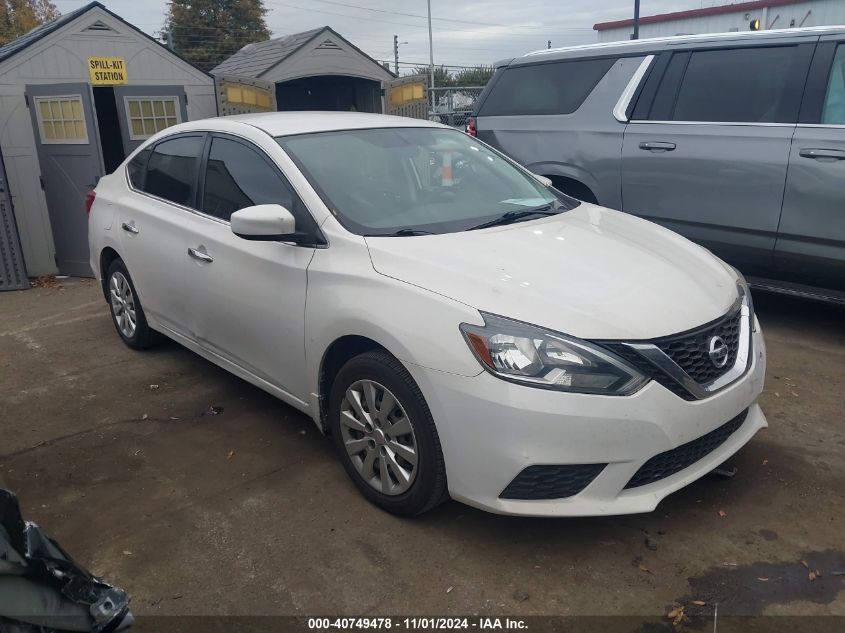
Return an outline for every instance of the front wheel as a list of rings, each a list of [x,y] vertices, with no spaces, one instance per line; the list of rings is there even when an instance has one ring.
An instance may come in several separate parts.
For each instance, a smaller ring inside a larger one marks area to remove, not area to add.
[[[344,468],[365,497],[383,509],[402,516],[413,516],[431,509],[447,498],[445,467],[439,440],[430,411],[415,381],[397,359],[382,351],[371,351],[353,358],[342,367],[334,381],[330,396],[329,420],[335,446]]]

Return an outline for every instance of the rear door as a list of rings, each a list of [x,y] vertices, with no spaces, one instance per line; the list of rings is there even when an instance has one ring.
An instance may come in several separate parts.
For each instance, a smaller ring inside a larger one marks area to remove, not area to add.
[[[835,290],[845,290],[845,36],[829,36],[822,39],[815,54],[802,109],[800,121],[793,138],[783,208],[775,250],[779,278]]]
[[[784,191],[791,140],[797,120],[802,91],[815,43],[777,41],[773,44],[753,47],[737,45],[674,51],[661,77],[649,77],[649,81],[658,83],[649,103],[636,103],[632,122],[626,127],[622,153],[622,192],[623,210],[657,222],[701,244],[749,274],[763,274],[770,269]]]
[[[142,142],[158,132],[173,125],[187,121],[186,98],[183,86],[115,86],[114,90],[119,122],[126,156],[132,153]]]
[[[89,261],[87,217],[84,202],[88,190],[94,188],[103,170],[93,112],[90,89],[87,84],[54,84],[50,85],[27,85],[26,90],[40,165],[42,183],[49,213],[56,253],[56,264],[61,274],[92,277]]]

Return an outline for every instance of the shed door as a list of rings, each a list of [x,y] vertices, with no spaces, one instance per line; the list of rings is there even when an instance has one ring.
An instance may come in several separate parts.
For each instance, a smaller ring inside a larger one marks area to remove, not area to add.
[[[186,100],[184,86],[164,86],[144,85],[142,86],[115,86],[114,91],[119,117],[119,121],[126,155],[130,154],[144,141],[155,133],[178,123],[187,121]]]
[[[87,216],[84,205],[86,193],[95,186],[103,171],[94,121],[90,89],[87,84],[53,84],[49,85],[27,85],[26,92],[34,129],[43,185],[49,213],[56,252],[56,264],[60,273],[78,276],[93,276],[89,264]]]

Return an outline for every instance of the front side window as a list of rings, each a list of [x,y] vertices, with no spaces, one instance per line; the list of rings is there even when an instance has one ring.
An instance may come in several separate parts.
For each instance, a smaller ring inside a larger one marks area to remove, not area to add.
[[[832,66],[822,113],[821,123],[831,125],[845,125],[845,44],[841,44],[837,47]]]
[[[769,123],[796,123],[802,90],[791,85],[793,65],[803,63],[797,46],[772,47],[696,51],[692,53],[678,91],[671,119],[679,121]],[[674,89],[669,85],[661,85],[661,89]]]
[[[199,160],[204,144],[204,136],[185,136],[162,141],[156,144],[148,160],[143,190],[147,193],[184,206],[193,206],[193,193],[197,175]]]
[[[148,138],[156,133],[181,122],[180,108],[177,97],[146,97],[140,98],[126,97],[125,102],[131,140],[142,140]]]
[[[617,59],[606,58],[547,63],[511,67],[504,70],[480,108],[479,116],[569,114],[577,110]]]
[[[286,184],[279,177],[275,171],[259,154],[242,143],[228,139],[215,137],[212,141],[205,175],[202,208],[203,212],[229,222],[232,212],[251,206],[263,204],[280,204],[293,212],[292,195]]]
[[[328,207],[348,230],[361,235],[389,235],[404,229],[434,233],[445,233],[468,229],[512,211],[517,212],[543,208],[545,212],[558,212],[572,208],[578,203],[546,187],[502,156],[461,132],[437,128],[385,128],[341,131],[298,135],[278,138],[280,143],[320,194]]]

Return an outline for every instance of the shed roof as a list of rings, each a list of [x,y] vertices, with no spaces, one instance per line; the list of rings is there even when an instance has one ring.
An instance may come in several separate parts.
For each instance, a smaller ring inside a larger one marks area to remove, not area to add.
[[[324,32],[329,32],[347,44],[358,53],[383,70],[383,66],[328,26],[318,28],[264,41],[248,44],[211,70],[212,75],[235,75],[247,77],[258,78],[265,73],[288,58]]]
[[[14,40],[0,47],[0,63],[8,59],[61,28],[71,23],[76,19],[94,9],[100,9],[129,28],[181,60],[203,74],[210,77],[211,75],[149,35],[110,10],[97,0],[63,14],[52,20],[42,24]]]

